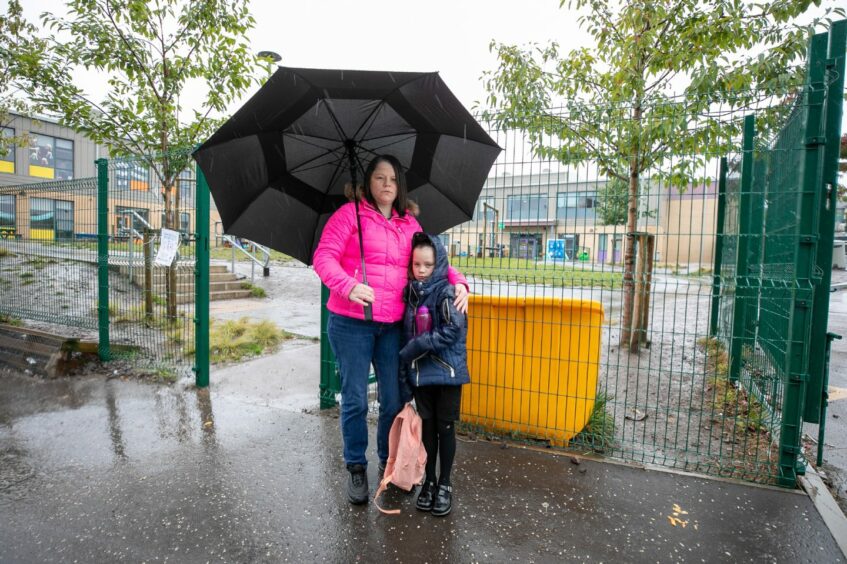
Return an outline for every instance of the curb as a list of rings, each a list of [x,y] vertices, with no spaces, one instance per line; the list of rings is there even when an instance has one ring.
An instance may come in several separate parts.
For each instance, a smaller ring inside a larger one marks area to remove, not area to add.
[[[843,554],[847,557],[847,519],[834,499],[818,473],[809,467],[805,475],[797,478],[801,487],[806,491]]]

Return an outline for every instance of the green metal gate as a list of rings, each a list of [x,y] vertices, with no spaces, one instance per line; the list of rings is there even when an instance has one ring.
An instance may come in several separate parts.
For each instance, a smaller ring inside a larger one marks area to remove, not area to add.
[[[474,219],[444,234],[453,264],[470,279],[474,293],[523,299],[529,297],[598,300],[606,311],[593,416],[566,448],[637,462],[793,487],[805,463],[801,442],[802,424],[821,420],[829,281],[834,221],[847,22],[838,22],[810,42],[806,82],[796,85],[791,99],[774,99],[760,92],[753,105],[727,102],[692,114],[678,101],[638,110],[647,127],[663,128],[663,119],[686,124],[692,141],[689,154],[650,154],[653,165],[639,180],[637,233],[629,233],[624,222],[627,197],[590,162],[559,163],[553,127],[546,152],[532,151],[532,139],[524,130],[490,127],[488,132],[504,150],[481,194]],[[633,244],[641,267],[633,279],[644,320],[635,330],[642,344],[638,353],[620,345],[626,292],[623,254]],[[623,105],[612,108],[557,108],[535,118],[563,124],[590,116],[612,126],[633,119],[633,108]],[[555,391],[555,374],[544,369],[534,376],[536,404],[507,406],[508,417],[531,420]],[[322,336],[321,405],[331,407],[340,388],[337,369],[323,332]],[[530,434],[511,433],[508,437],[550,447],[557,428]],[[707,153],[696,140],[721,130],[722,153]],[[545,366],[546,352],[539,349],[511,362]],[[503,355],[502,343],[483,343],[476,354]],[[673,182],[673,171],[686,168],[694,171],[683,186]],[[531,256],[515,242],[530,239],[541,245]],[[490,429],[464,426],[479,436],[504,437]],[[503,385],[491,387],[491,402],[499,403]],[[538,320],[529,331],[544,331],[552,321]],[[561,248],[580,249],[572,253],[556,253]]]
[[[195,371],[197,385],[208,385],[209,191],[201,175],[196,173],[188,151],[176,151],[171,154],[96,161],[97,177],[0,187],[0,195],[10,211],[0,242],[0,266],[5,274],[0,283],[0,314],[10,320],[25,319],[67,336],[97,342],[101,360],[123,359],[132,369],[169,379]],[[155,264],[163,227],[178,232],[179,254],[171,267]],[[161,171],[171,169],[177,171],[170,189],[165,188]]]

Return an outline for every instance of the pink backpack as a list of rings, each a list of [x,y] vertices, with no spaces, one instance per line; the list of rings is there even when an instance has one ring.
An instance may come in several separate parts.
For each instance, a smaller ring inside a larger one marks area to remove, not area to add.
[[[387,487],[390,482],[404,490],[409,491],[423,479],[427,457],[422,441],[422,422],[420,417],[409,402],[394,419],[389,435],[389,454],[383,478],[375,494],[374,503],[381,512],[388,514],[400,514],[401,510],[386,510],[381,508],[378,503],[378,497]]]

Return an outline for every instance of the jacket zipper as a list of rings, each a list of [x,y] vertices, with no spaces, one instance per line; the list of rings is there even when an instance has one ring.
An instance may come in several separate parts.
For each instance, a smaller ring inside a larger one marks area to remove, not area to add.
[[[440,364],[449,370],[451,378],[455,378],[455,372],[452,366],[445,361],[438,357],[434,355],[431,355],[434,361]]]
[[[420,372],[419,368],[417,364],[417,361],[422,358],[427,354],[425,353],[421,355],[412,360],[412,368],[415,370],[416,374],[416,387],[420,386],[419,380]]]

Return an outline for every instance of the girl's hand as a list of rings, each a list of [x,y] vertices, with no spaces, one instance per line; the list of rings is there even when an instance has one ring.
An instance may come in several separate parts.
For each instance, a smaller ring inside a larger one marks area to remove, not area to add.
[[[374,290],[368,286],[360,283],[353,287],[348,296],[349,300],[360,305],[365,306],[374,302],[375,298]]]
[[[466,315],[468,308],[469,294],[468,290],[464,284],[458,284],[454,286],[455,290],[455,296],[454,305],[459,312]]]

